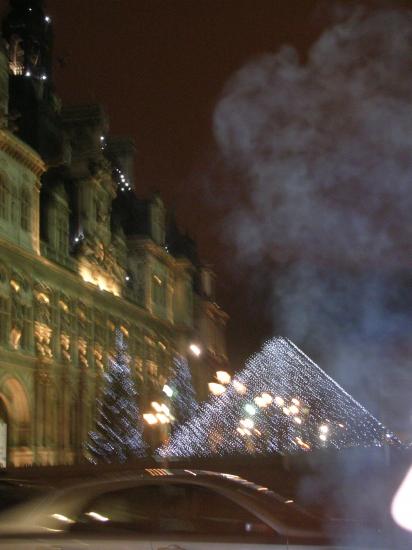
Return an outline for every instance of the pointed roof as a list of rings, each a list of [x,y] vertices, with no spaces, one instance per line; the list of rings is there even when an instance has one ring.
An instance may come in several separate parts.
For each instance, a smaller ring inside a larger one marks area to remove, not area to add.
[[[198,414],[178,429],[167,446],[159,450],[162,456],[207,456],[252,453],[288,453],[325,447],[336,448],[382,446],[386,444],[401,445],[400,441],[367,410],[288,339],[279,337],[268,341],[258,353],[249,358],[243,370],[227,387],[221,396],[213,397],[201,407]]]

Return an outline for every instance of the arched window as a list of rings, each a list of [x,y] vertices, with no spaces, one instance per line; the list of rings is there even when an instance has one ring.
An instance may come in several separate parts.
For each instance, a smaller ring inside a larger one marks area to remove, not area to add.
[[[5,219],[9,218],[8,217],[8,209],[9,193],[8,188],[4,179],[0,178],[0,218]]]
[[[27,189],[23,189],[21,193],[21,203],[20,222],[21,228],[25,231],[30,231],[31,209],[31,198]]]

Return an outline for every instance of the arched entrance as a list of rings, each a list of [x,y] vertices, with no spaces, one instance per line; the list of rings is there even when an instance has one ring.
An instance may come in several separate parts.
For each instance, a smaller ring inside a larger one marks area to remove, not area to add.
[[[31,448],[31,439],[30,435],[31,429],[31,419],[29,403],[26,392],[20,381],[13,377],[7,377],[0,385],[0,420],[1,424],[0,433],[0,449],[3,449],[2,456],[6,455],[7,461],[7,465],[22,466],[27,465],[32,463],[33,455]]]
[[[0,398],[0,469],[6,467],[8,460],[8,451],[9,447],[8,442],[8,425],[9,421],[7,409],[3,399]]]

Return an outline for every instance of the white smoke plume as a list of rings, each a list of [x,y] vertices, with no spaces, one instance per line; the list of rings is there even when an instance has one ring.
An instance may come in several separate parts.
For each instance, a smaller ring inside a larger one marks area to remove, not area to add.
[[[411,272],[412,225],[412,13],[407,10],[388,8],[364,9],[359,6],[324,31],[302,61],[294,47],[284,46],[277,54],[268,54],[252,61],[238,71],[226,86],[214,113],[215,137],[222,156],[234,174],[242,174],[242,198],[232,195],[234,208],[227,218],[226,232],[235,243],[242,265],[262,270],[260,284],[266,284],[269,276],[272,285],[275,328],[315,355],[322,366],[396,429],[412,432],[410,368],[412,327]]]

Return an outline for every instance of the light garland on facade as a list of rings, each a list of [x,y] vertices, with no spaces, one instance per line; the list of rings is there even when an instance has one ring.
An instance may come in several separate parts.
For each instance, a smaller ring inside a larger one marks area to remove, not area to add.
[[[161,456],[189,457],[254,453],[288,453],[325,447],[337,448],[379,446],[387,444],[401,445],[400,441],[357,401],[291,342],[284,338],[274,338],[263,346],[262,350],[249,359],[244,369],[221,394],[212,396],[210,400],[202,405],[194,417],[178,428],[168,444],[158,450]]]

